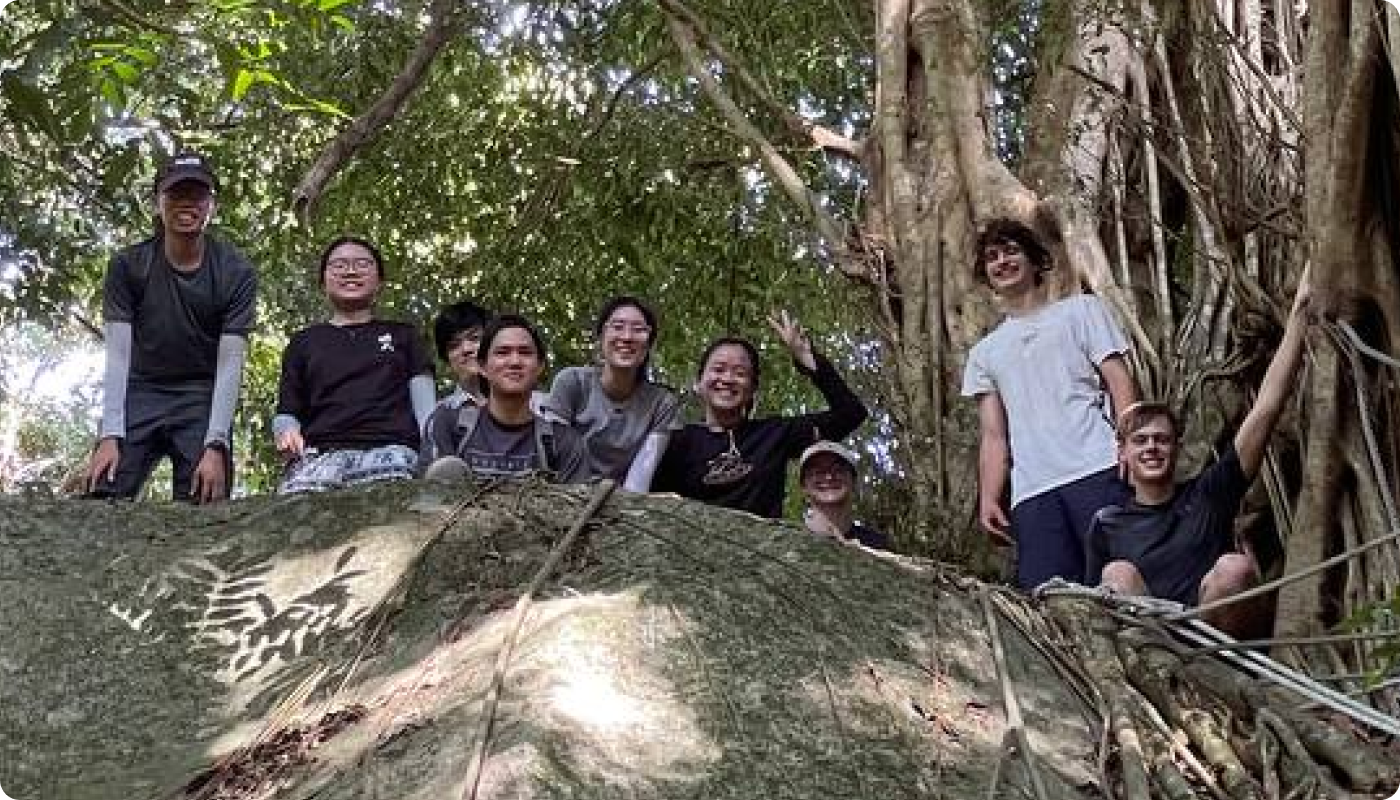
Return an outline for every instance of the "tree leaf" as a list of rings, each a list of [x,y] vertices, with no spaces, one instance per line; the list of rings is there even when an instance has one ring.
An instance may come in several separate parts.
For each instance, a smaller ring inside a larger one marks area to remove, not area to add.
[[[242,100],[249,90],[257,80],[257,72],[245,69],[239,69],[234,78],[231,90],[231,98],[235,101]]]
[[[22,79],[17,73],[10,71],[0,76],[0,91],[19,117],[56,140],[61,139],[60,130],[46,99],[38,89]]]

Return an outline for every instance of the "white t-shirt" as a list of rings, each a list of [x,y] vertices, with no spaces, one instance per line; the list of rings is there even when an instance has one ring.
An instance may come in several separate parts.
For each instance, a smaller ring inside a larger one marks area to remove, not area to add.
[[[1115,465],[1116,445],[1107,394],[1095,367],[1109,356],[1127,352],[1129,343],[1100,299],[1083,293],[1054,302],[1025,315],[1010,316],[972,348],[963,377],[962,395],[969,398],[996,391],[1005,407],[1012,462],[1011,481],[1013,507],[1024,500]]]

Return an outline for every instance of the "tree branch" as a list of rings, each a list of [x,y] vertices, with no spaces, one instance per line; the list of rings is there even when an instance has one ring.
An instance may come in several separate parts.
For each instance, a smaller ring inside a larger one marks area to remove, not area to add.
[[[107,9],[131,26],[140,29],[144,29],[171,36],[181,36],[180,32],[169,26],[144,17],[120,0],[96,0],[97,4]]]
[[[661,6],[672,18],[677,18],[690,28],[699,47],[718,59],[728,73],[732,73],[742,86],[764,105],[779,117],[790,134],[798,139],[812,142],[817,149],[836,153],[856,161],[860,160],[863,143],[840,134],[828,128],[809,121],[796,113],[787,105],[777,100],[738,59],[732,56],[718,39],[711,35],[703,20],[679,0],[659,0]]]
[[[365,145],[397,115],[407,100],[420,86],[437,55],[455,32],[455,12],[458,5],[454,0],[433,0],[430,11],[431,21],[415,49],[396,78],[375,102],[327,145],[293,192],[293,209],[303,225],[308,224],[315,204],[330,181],[353,157]]]
[[[783,158],[774,145],[746,116],[706,67],[701,54],[695,30],[682,16],[668,13],[666,17],[667,26],[682,55],[688,70],[699,83],[703,91],[729,125],[734,134],[758,151],[765,166],[780,188],[811,220],[820,236],[831,249],[836,263],[846,272],[863,278],[864,273],[857,264],[859,258],[848,246],[844,226],[822,207],[816,194],[810,190],[789,162]],[[661,5],[669,11],[675,6],[675,0],[660,0]]]

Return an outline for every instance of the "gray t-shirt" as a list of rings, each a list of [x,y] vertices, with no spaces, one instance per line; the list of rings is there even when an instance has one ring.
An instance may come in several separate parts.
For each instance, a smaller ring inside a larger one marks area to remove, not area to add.
[[[132,348],[129,379],[131,383],[166,386],[212,384],[215,378],[219,338],[225,334],[247,336],[255,317],[256,274],[247,259],[233,245],[208,236],[199,268],[187,273],[176,271],[165,256],[161,238],[156,237],[120,251],[112,260],[104,283],[104,321],[126,322],[132,325]]]
[[[459,450],[459,454],[477,476],[506,476],[523,474],[535,470],[537,465],[535,426],[534,420],[520,426],[505,426],[498,423],[484,411],[466,443]]]
[[[609,398],[601,386],[601,369],[597,367],[570,367],[560,371],[554,381],[546,406],[570,425],[583,437],[588,454],[590,474],[595,477],[625,478],[634,458],[647,436],[652,433],[668,433],[680,427],[678,402],[674,394],[661,386],[648,382],[640,384],[629,398],[618,402]]]
[[[1024,315],[1010,316],[974,346],[968,358],[962,384],[962,395],[969,398],[996,391],[1005,407],[1012,461],[1011,482],[1013,507],[1021,501],[1115,465],[1116,445],[1108,399],[1096,367],[1110,356],[1126,352],[1130,345],[1099,298],[1081,294],[1051,303]]]

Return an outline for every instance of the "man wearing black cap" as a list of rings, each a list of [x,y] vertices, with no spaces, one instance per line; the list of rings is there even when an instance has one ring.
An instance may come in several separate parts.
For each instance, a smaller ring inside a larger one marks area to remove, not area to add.
[[[854,520],[853,512],[855,482],[857,475],[857,457],[855,452],[839,443],[830,441],[818,441],[803,452],[799,461],[799,475],[801,487],[808,503],[804,518],[807,528],[813,533],[834,538],[845,543],[858,543],[873,549],[889,550],[889,543],[886,534]]]
[[[252,264],[234,247],[205,233],[214,210],[217,181],[204,157],[184,152],[167,160],[156,175],[155,190],[158,221],[155,236],[117,252],[106,273],[103,298],[106,362],[100,439],[89,461],[87,487],[92,496],[135,498],[161,457],[171,457],[174,497],[204,503],[227,498],[231,482],[230,431],[246,357],[247,335],[254,321],[256,277]]]

